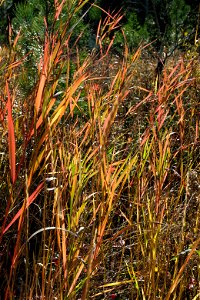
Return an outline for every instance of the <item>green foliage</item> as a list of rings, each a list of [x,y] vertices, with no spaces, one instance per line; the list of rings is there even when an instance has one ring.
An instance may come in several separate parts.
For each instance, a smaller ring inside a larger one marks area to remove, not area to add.
[[[131,49],[138,47],[139,44],[143,41],[148,42],[149,38],[149,33],[147,29],[147,24],[141,25],[138,21],[137,14],[133,12],[126,14],[127,22],[120,28],[122,29],[126,39],[128,47]],[[124,37],[121,31],[117,31],[115,41],[115,48],[118,50],[123,49],[124,41]]]
[[[97,23],[100,19],[102,15],[102,10],[99,8],[95,6],[91,6],[93,7],[89,10],[88,16],[91,21],[97,21]]]
[[[12,0],[8,0],[1,3],[0,1],[0,46],[1,46],[8,43],[8,23],[9,11],[12,6],[13,2]]]
[[[194,30],[193,25],[189,22],[188,18],[190,13],[190,6],[185,4],[185,0],[175,0],[171,2],[169,14],[170,16],[170,39],[171,43],[177,44],[181,44],[184,39],[184,32],[190,32]]]
[[[82,17],[82,10],[76,11],[76,1],[70,6],[68,2],[66,2],[59,18],[55,24],[54,15],[55,10],[53,1],[33,0],[25,3],[17,4],[15,15],[12,22],[13,30],[16,34],[20,31],[20,38],[18,44],[18,52],[21,57],[28,53],[28,57],[26,63],[27,70],[26,75],[22,75],[20,82],[24,88],[24,92],[28,92],[33,87],[37,79],[37,64],[42,56],[46,30],[48,30],[49,35],[57,32],[59,39],[66,27],[67,28],[65,36],[62,39],[70,37],[69,46],[70,56],[76,55],[77,48],[81,48],[80,61],[83,61],[87,54],[88,43],[90,35],[89,25],[85,24]],[[45,19],[47,23],[47,29],[45,26]]]
[[[127,40],[130,47],[137,45],[142,41],[155,41],[154,45],[158,53],[163,51],[163,46],[167,46],[171,50],[177,47],[181,48],[185,40],[187,40],[188,44],[194,42],[195,31],[198,26],[198,12],[192,9],[191,5],[185,3],[185,0],[170,0],[172,1],[150,0],[141,4],[141,1],[123,1],[123,5],[125,13],[124,23],[121,27],[124,29]],[[119,33],[117,33],[118,37],[117,37],[120,42],[123,40]],[[188,39],[183,35],[186,31],[188,34]],[[196,6],[197,10],[198,6]]]
[[[20,38],[17,46],[18,52],[21,57],[27,54],[29,55],[26,61],[25,65],[27,72],[21,76],[20,84],[23,89],[25,93],[28,93],[35,83],[37,79],[37,67],[36,62],[39,62],[41,56],[43,51],[43,47],[45,34],[45,24],[44,26],[45,8],[44,1],[33,0],[25,3],[21,3],[16,6],[15,16],[12,21],[13,31],[17,34],[20,30]]]

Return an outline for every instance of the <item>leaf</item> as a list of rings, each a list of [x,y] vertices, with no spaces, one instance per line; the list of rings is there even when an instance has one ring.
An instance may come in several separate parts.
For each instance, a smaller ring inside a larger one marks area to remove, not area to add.
[[[200,250],[196,250],[196,252],[200,257]]]
[[[46,118],[47,117],[55,102],[56,98],[52,98],[50,101],[44,116],[43,116],[42,112],[41,114],[37,121],[36,126],[35,125],[36,131],[44,122],[44,118]],[[28,135],[28,139],[30,139],[34,134],[34,129],[32,129],[30,135],[29,137]]]
[[[64,0],[60,3],[60,5],[58,1],[55,1],[56,12],[55,16],[55,20],[57,20],[59,17],[63,7],[65,0]]]
[[[6,90],[8,99],[7,104],[8,117],[7,115],[8,123],[8,142],[9,158],[11,174],[12,183],[14,184],[16,180],[16,147],[15,140],[14,127],[12,115],[12,107],[10,95],[8,84],[7,80],[6,83]]]
[[[44,51],[43,64],[42,73],[41,73],[39,85],[35,101],[35,106],[36,114],[37,116],[42,103],[43,94],[45,86],[45,85],[47,78],[47,73],[49,57],[49,44],[47,36],[46,38]]]
[[[40,192],[42,190],[44,183],[42,183],[44,182],[40,183],[38,187],[36,189],[27,200],[26,206],[25,209],[27,209],[30,205],[33,202]],[[19,210],[15,216],[5,229],[4,228],[3,234],[5,234],[8,229],[13,225],[16,220],[20,217],[24,210],[24,209],[23,205],[20,210]]]

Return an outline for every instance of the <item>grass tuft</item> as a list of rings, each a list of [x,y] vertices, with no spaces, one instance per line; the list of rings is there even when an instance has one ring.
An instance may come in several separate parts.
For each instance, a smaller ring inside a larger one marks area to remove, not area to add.
[[[70,48],[71,29],[69,24],[56,24],[65,2],[55,1],[56,8],[54,22],[50,29],[46,26],[46,34],[42,56],[37,63],[37,79],[33,89],[27,86],[28,96],[20,85],[21,74],[27,72],[24,57],[17,46],[18,35],[9,49],[0,49],[0,74],[1,78],[0,107],[0,165],[1,209],[0,262],[2,299],[110,299],[198,299],[200,278],[199,259],[200,198],[199,131],[199,68],[196,57],[191,59],[179,52],[167,60],[159,80],[155,76],[156,61],[151,58],[146,45],[142,45],[131,54],[125,42],[123,55],[116,54],[113,49],[114,33],[122,17],[119,13],[109,14],[99,24],[96,41],[97,47],[83,59],[80,48],[72,52]],[[80,10],[87,1],[79,1],[75,12]]]

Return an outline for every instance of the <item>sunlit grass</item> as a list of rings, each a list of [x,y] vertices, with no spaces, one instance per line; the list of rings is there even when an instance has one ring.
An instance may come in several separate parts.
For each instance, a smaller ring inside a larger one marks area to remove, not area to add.
[[[46,35],[43,56],[38,64],[38,81],[28,98],[24,97],[18,82],[24,59],[16,52],[17,36],[10,51],[5,49],[0,53],[1,87],[0,127],[1,137],[0,143],[1,231],[0,249],[1,289],[5,299],[107,299],[112,295],[119,295],[120,299],[182,299],[187,296],[196,300],[199,294],[200,271],[199,266],[199,183],[199,80],[197,66],[194,60],[185,59],[178,54],[166,64],[160,82],[155,82],[153,61],[148,55],[148,47],[139,47],[132,55],[125,44],[123,57],[112,53],[113,39],[109,40],[109,34],[118,26],[121,15],[108,16],[98,29],[99,53],[91,52],[82,62],[77,49],[77,57],[71,57],[68,47],[69,39],[68,28],[55,29],[51,35]],[[61,5],[56,13],[55,21],[61,12]],[[72,73],[70,62],[72,58],[74,62]]]

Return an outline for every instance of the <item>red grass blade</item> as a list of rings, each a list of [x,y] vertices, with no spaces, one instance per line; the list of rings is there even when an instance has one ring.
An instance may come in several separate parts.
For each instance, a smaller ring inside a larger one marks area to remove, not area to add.
[[[26,206],[25,209],[27,209],[30,205],[33,202],[40,192],[42,190],[44,183],[42,183],[44,182],[40,183],[38,187],[36,189],[27,200]],[[24,210],[24,209],[23,205],[20,210],[19,210],[15,216],[5,229],[4,228],[3,234],[7,233],[6,232],[13,224],[21,215]]]

